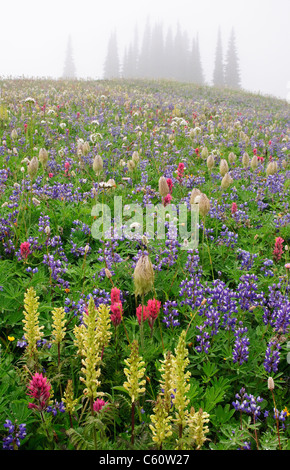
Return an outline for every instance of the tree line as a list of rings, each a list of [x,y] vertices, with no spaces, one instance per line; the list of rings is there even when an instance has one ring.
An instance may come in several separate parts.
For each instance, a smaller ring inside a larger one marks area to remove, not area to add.
[[[104,79],[123,78],[172,79],[178,81],[191,82],[201,85],[205,84],[205,80],[201,58],[198,33],[190,40],[187,32],[182,30],[178,24],[174,35],[170,26],[164,35],[162,23],[155,23],[152,27],[148,20],[144,29],[142,41],[139,46],[138,31],[136,27],[131,43],[125,49],[121,61],[119,55],[117,37],[115,30],[111,33],[108,43],[107,55],[104,64]],[[236,88],[241,88],[241,82],[238,57],[236,45],[235,32],[232,28],[229,39],[226,54],[223,53],[221,32],[219,28],[217,39],[212,81],[213,86]]]
[[[205,81],[200,50],[198,33],[190,40],[187,32],[182,30],[178,23],[174,34],[170,26],[164,34],[162,22],[155,23],[152,27],[148,19],[144,29],[142,40],[139,45],[138,30],[136,26],[130,45],[126,46],[121,60],[119,54],[117,36],[114,30],[108,39],[107,53],[104,63],[103,79],[126,78],[133,79],[137,78],[150,79],[169,79],[203,85]],[[220,28],[218,31],[213,68],[212,85],[219,87],[227,87],[235,89],[241,88],[241,82],[235,34],[234,28],[231,30],[226,53],[223,50]],[[76,71],[73,59],[71,39],[69,36],[63,73],[64,79],[76,78]]]

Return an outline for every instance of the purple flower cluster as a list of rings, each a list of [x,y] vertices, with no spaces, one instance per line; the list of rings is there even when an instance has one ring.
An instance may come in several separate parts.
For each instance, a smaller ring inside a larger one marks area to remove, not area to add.
[[[261,414],[261,406],[258,404],[263,402],[263,398],[259,397],[259,395],[256,399],[252,394],[247,394],[245,389],[244,387],[240,389],[239,393],[235,395],[236,400],[232,403],[233,407],[238,411],[244,412],[247,414],[251,415],[256,418],[260,416]]]
[[[3,449],[6,450],[15,450],[19,448],[20,446],[20,440],[24,439],[27,433],[26,430],[26,424],[23,423],[19,425],[14,424],[13,425],[11,420],[7,419],[6,420],[3,426],[7,429],[8,433],[9,433],[7,437],[4,437],[3,442]]]
[[[279,341],[270,341],[267,347],[265,355],[264,366],[265,371],[269,374],[278,372],[278,365],[280,361],[280,353],[281,345],[277,342]]]

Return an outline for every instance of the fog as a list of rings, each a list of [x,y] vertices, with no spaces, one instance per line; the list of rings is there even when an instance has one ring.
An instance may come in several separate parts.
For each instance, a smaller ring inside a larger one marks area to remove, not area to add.
[[[198,34],[201,59],[205,80],[208,85],[212,85],[213,71],[218,31],[220,28],[223,50],[225,54],[232,27],[235,31],[237,56],[239,60],[241,83],[243,89],[290,100],[290,0],[244,0],[240,2],[229,0],[148,0],[141,2],[134,0],[81,0],[51,0],[46,3],[39,0],[16,0],[7,3],[2,0],[0,12],[1,16],[0,41],[0,77],[45,77],[58,78],[62,76],[68,40],[70,35],[77,78],[85,78],[102,79],[109,37],[115,31],[118,43],[118,51],[121,64],[125,48],[133,41],[135,29],[141,43],[146,22],[148,18],[152,24],[157,21],[162,22],[164,29],[172,26],[173,32],[178,25],[187,32],[189,38]]]

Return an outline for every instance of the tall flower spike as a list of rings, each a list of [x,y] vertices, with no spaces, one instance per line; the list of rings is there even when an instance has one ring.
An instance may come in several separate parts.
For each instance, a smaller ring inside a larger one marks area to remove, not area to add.
[[[24,296],[24,318],[22,321],[24,324],[24,337],[27,343],[26,351],[29,357],[33,358],[37,352],[37,342],[42,338],[43,334],[41,330],[45,327],[39,325],[39,319],[38,306],[39,308],[38,298],[35,291],[31,286],[27,291]]]
[[[140,394],[145,393],[145,386],[146,380],[144,376],[146,368],[143,359],[139,354],[138,340],[134,340],[131,345],[131,352],[129,358],[124,361],[127,367],[124,368],[124,373],[127,379],[123,384],[124,388],[128,391],[132,403],[136,402]]]
[[[57,343],[61,343],[65,336],[66,329],[65,326],[66,321],[65,318],[65,311],[63,307],[59,307],[61,308],[54,308],[52,312],[52,317],[53,321],[52,328],[52,334],[54,338],[53,342]]]
[[[166,408],[164,401],[159,393],[157,400],[153,409],[153,413],[155,413],[150,416],[151,422],[149,425],[149,427],[152,432],[152,439],[154,443],[156,443],[161,451],[163,443],[166,439],[166,438],[171,436],[172,432],[171,419]]]
[[[190,439],[191,443],[190,447],[195,445],[196,450],[199,450],[207,439],[206,435],[209,431],[207,424],[209,421],[209,414],[205,412],[201,409],[196,413],[193,407],[192,407],[189,415],[187,421],[188,428],[187,429],[187,435]]]
[[[100,348],[101,350],[109,344],[110,339],[112,335],[112,332],[110,331],[111,323],[110,311],[110,307],[104,304],[102,304],[98,307],[97,312],[97,320],[96,331]]]
[[[181,437],[182,431],[186,424],[187,420],[188,412],[187,407],[190,401],[186,396],[191,386],[187,383],[191,374],[189,371],[185,372],[185,370],[189,363],[188,355],[188,351],[186,347],[185,339],[187,331],[183,330],[179,338],[177,346],[175,350],[175,356],[173,360],[173,387],[175,390],[175,395],[172,401],[174,405],[175,409],[175,413],[176,421],[179,427],[180,432],[179,437]]]
[[[82,330],[83,338],[83,349],[82,351],[83,355],[81,372],[84,375],[79,379],[85,384],[85,388],[83,392],[85,396],[88,396],[92,400],[96,398],[98,394],[97,389],[100,384],[99,377],[101,373],[99,365],[100,363],[100,348],[98,342],[98,338],[96,334],[97,309],[95,307],[94,301],[93,297],[90,297],[88,307],[88,313],[83,319],[85,328]]]
[[[172,378],[173,370],[173,357],[171,351],[168,351],[164,356],[164,360],[159,362],[161,362],[160,372],[161,372],[160,384],[161,388],[161,393],[163,397],[164,406],[168,413],[170,411],[171,405],[172,396],[173,388],[173,376]]]
[[[73,390],[73,385],[72,380],[68,380],[67,385],[65,390],[63,399],[62,400],[65,405],[65,409],[68,413],[72,414],[74,412],[76,404],[77,404],[78,400],[76,398],[74,401]]]

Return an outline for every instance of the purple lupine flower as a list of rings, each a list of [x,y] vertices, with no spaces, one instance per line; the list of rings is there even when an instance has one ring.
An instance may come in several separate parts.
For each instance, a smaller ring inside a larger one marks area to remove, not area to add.
[[[267,373],[271,374],[272,372],[276,373],[278,370],[278,365],[280,361],[280,354],[279,350],[281,349],[281,345],[276,341],[270,341],[267,347],[265,357],[264,363],[264,367]]]
[[[20,446],[20,440],[24,439],[27,433],[26,432],[26,424],[23,423],[19,425],[13,424],[12,425],[12,421],[7,419],[4,424],[3,426],[8,430],[9,435],[3,438],[3,449],[6,450],[15,450],[19,448]]]

